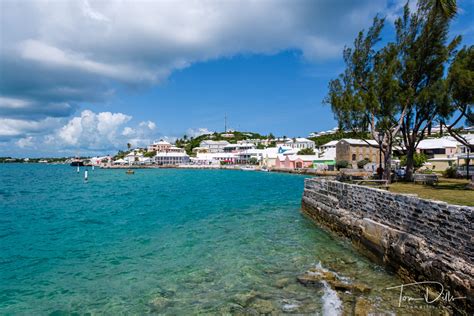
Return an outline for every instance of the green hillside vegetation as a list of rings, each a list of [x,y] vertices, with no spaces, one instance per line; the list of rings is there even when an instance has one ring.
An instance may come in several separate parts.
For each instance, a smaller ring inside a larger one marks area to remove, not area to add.
[[[189,138],[186,135],[181,138],[176,140],[176,146],[185,149],[188,155],[191,155],[194,148],[198,147],[201,142],[205,140],[212,140],[217,141],[224,140],[234,144],[238,141],[250,139],[266,139],[269,137],[273,137],[273,135],[266,136],[258,133],[250,132],[242,132],[236,131],[232,132],[228,132],[228,134],[232,134],[235,136],[231,138],[221,136],[225,133],[217,133],[201,135],[197,137],[193,137]]]
[[[314,141],[316,146],[318,147],[323,145],[331,141],[335,140],[339,140],[344,138],[348,138],[361,139],[361,138],[370,139],[372,138],[369,133],[365,133],[347,132],[339,131],[333,134],[324,135],[316,137],[308,138],[313,141]]]

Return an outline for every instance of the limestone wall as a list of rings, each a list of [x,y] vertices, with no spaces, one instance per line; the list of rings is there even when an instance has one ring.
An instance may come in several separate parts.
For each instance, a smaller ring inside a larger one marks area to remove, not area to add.
[[[453,307],[467,312],[474,309],[474,208],[421,199],[413,196],[392,193],[382,190],[318,178],[306,179],[302,203],[303,212],[325,228],[344,236],[349,237],[358,248],[371,257],[395,270],[406,282],[421,281],[438,281],[455,297],[465,296],[468,298],[454,301],[450,303]]]

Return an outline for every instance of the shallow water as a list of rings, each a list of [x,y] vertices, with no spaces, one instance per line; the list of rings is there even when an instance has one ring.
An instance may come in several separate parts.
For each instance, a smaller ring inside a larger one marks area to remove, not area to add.
[[[398,285],[402,282],[355,252],[347,242],[335,239],[317,227],[299,212],[304,178],[298,175],[222,170],[179,170],[167,169],[137,170],[134,175],[126,175],[124,170],[89,170],[89,181],[85,184],[82,169],[80,175],[70,166],[2,164],[0,170],[0,314],[100,313],[117,314],[167,313],[171,314],[261,312],[337,313],[340,304],[349,310],[355,303],[355,297],[348,293],[337,296],[325,287],[305,287],[296,282],[296,277],[319,263],[350,282],[363,282],[373,289],[366,297],[373,311],[396,312],[397,292],[383,290],[390,286]]]

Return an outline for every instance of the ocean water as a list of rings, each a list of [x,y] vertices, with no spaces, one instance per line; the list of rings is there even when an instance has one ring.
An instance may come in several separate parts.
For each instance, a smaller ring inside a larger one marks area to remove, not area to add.
[[[399,293],[383,289],[398,284],[402,282],[355,252],[349,244],[324,232],[301,214],[300,206],[304,177],[298,175],[226,170],[178,170],[168,169],[136,170],[135,175],[126,175],[124,170],[89,169],[89,182],[83,180],[84,167],[78,175],[73,167],[57,165],[21,164],[1,164],[0,172],[0,314],[58,315],[79,314],[191,314],[262,313],[270,311],[277,313],[308,313],[339,314],[342,308],[352,309],[356,298],[351,294],[338,294],[327,287],[304,287],[295,278],[317,264],[331,270],[350,282],[363,282],[373,289],[365,297],[374,311],[395,312]]]

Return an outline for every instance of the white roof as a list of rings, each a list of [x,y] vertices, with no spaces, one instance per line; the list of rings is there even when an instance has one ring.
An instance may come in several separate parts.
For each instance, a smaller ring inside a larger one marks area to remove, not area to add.
[[[221,140],[219,141],[209,140],[205,140],[200,143],[200,146],[202,146],[202,144],[213,145],[228,145],[229,143],[229,142]]]
[[[133,151],[129,153],[128,152],[127,157],[136,156],[140,157],[144,155],[140,152]]]
[[[336,149],[334,148],[327,148],[324,152],[319,158],[319,159],[334,160],[336,157]]]
[[[369,139],[371,140],[364,140],[358,139],[344,138],[346,139],[341,139],[341,141],[344,141],[352,145],[367,146],[368,146],[368,143],[373,146],[378,146],[378,144],[375,140]]]
[[[319,147],[329,147],[336,146],[336,144],[340,141],[338,140],[335,140],[331,141]]]
[[[168,142],[163,140],[164,139],[160,139],[160,141],[152,143],[154,144],[152,145],[170,145],[172,144]]]
[[[450,140],[446,138],[438,138],[436,139],[423,139],[419,144],[417,148],[423,150],[427,149],[448,148],[453,148],[457,147],[458,143],[454,141]]]
[[[251,146],[255,147],[255,144],[251,143],[247,143],[243,144],[229,144],[223,147],[226,148],[232,148],[247,147]]]
[[[295,138],[295,142],[298,143],[304,143],[308,142],[313,143],[315,142],[306,138]],[[288,138],[285,142],[288,143],[292,143],[294,142],[292,138]]]
[[[119,160],[115,160],[114,163],[125,163],[128,162],[123,159],[117,159]]]

